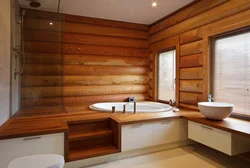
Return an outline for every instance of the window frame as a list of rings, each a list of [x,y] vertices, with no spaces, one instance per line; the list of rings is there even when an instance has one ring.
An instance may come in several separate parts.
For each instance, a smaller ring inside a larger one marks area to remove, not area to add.
[[[250,28],[249,26],[247,27],[243,27],[245,28],[238,29],[231,31],[216,35],[210,38],[211,44],[210,42],[211,46],[210,49],[211,53],[210,66],[210,70],[209,70],[211,75],[210,76],[210,83],[209,81],[210,89],[210,93],[214,96],[213,85],[214,76],[212,75],[214,71],[215,51],[215,44],[216,40],[225,38],[235,36],[246,33],[250,33]],[[241,113],[237,113],[237,111],[231,114],[230,117],[237,118],[241,119],[248,120],[250,121],[250,113],[249,115],[245,115]]]
[[[175,81],[175,99],[178,99],[177,98],[177,93],[178,95],[176,87],[177,83],[176,79],[177,77],[177,48],[175,47],[171,47],[163,50],[160,50],[157,54],[157,71],[156,69],[157,74],[156,87],[157,88],[156,91],[156,98],[157,102],[159,102],[169,104],[169,101],[167,100],[168,101],[164,100],[160,100],[159,97],[158,92],[159,94],[159,66],[160,68],[159,63],[160,65],[159,58],[161,53],[168,52],[174,50],[175,50],[175,76],[176,74]],[[177,100],[176,100],[175,100],[176,103]]]

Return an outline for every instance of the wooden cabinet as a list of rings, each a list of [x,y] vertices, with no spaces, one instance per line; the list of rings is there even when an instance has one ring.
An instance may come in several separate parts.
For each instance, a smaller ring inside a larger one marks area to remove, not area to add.
[[[121,136],[122,144],[122,151],[126,151],[136,149],[142,148],[159,145],[175,142],[187,140],[187,121],[183,119],[168,119],[170,120],[165,120],[157,122],[147,123],[140,123],[129,125],[122,126],[122,138]]]
[[[9,163],[14,159],[20,157],[29,155],[42,154],[58,154],[64,156],[64,133],[57,133],[59,134],[54,134],[37,136],[21,138],[2,140],[0,142],[0,167],[3,168],[7,168]]]
[[[236,155],[242,153],[244,153],[250,151],[250,138],[248,138],[218,129],[205,125],[197,123],[190,121],[188,121],[188,138],[203,144],[217,150],[232,156],[232,155]]]

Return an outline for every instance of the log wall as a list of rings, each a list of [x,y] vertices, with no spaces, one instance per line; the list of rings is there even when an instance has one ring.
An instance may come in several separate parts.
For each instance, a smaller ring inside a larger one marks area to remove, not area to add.
[[[53,106],[76,105],[92,102],[107,101],[125,101],[129,96],[134,96],[139,100],[148,100],[149,80],[148,74],[150,68],[149,59],[148,26],[144,25],[92,18],[30,10],[26,9],[24,25],[24,32],[26,59],[26,65],[22,76],[21,89],[22,108],[43,107]],[[51,21],[54,25],[49,25]]]
[[[157,100],[156,86],[157,82],[157,66],[156,62],[158,53],[172,47],[176,47],[177,55],[177,104],[183,107],[188,107],[197,108],[197,103],[200,101],[207,101],[207,97],[210,90],[209,82],[210,80],[210,47],[211,37],[240,29],[246,28],[250,26],[250,0],[218,0],[214,1],[208,0],[201,0],[162,20],[151,25],[149,32],[150,36],[149,37],[150,48],[152,53],[150,58],[152,70],[151,68],[152,79],[150,87],[151,93],[150,95],[152,99]]]

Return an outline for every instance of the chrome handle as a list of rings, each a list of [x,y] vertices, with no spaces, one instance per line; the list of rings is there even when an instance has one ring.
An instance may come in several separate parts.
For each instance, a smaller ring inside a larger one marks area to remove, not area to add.
[[[123,105],[123,113],[126,113],[126,105],[127,104]]]
[[[142,126],[144,124],[135,124],[130,127],[134,128],[137,128]]]
[[[115,110],[115,106],[112,106],[112,113],[113,113],[117,112]]]
[[[161,124],[170,124],[172,122],[169,120],[165,120],[167,121],[162,121]]]
[[[209,130],[214,130],[210,127],[206,127],[208,126],[201,125],[201,127]]]
[[[41,137],[31,137],[29,138],[25,138],[23,139],[24,141],[31,140],[41,139]]]

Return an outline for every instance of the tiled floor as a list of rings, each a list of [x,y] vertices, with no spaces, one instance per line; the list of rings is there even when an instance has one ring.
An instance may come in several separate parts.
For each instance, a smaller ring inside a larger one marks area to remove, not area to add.
[[[231,157],[216,151],[210,148],[198,144],[196,145],[190,146],[168,150],[160,152],[134,157],[108,163],[92,166],[88,168],[250,168],[250,163],[245,160],[239,159],[239,157]]]

